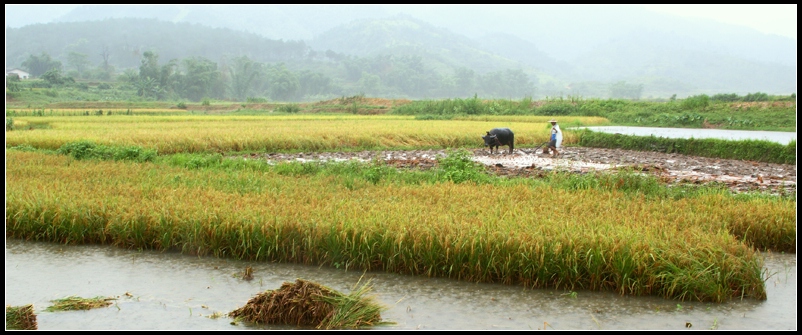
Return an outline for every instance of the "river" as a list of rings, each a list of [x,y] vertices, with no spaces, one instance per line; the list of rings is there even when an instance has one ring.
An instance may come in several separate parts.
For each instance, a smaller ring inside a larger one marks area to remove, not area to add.
[[[345,293],[350,292],[364,275],[360,271],[303,265],[239,261],[166,252],[127,250],[109,246],[87,245],[72,246],[31,241],[6,240],[5,299],[7,307],[34,304],[39,330],[228,330],[297,329],[283,326],[257,326],[241,323],[234,324],[225,314],[246,304],[249,299],[262,291],[278,289],[283,282],[293,282],[300,277]],[[767,254],[766,258],[768,300],[738,299],[720,304],[714,303],[680,302],[663,298],[622,296],[611,292],[571,291],[548,289],[526,289],[519,286],[471,283],[448,279],[419,277],[385,273],[367,273],[373,288],[370,293],[388,308],[381,317],[396,324],[373,328],[379,330],[637,330],[707,330],[797,330],[797,297],[796,254]],[[52,300],[69,296],[91,297],[102,296],[119,297],[112,306],[85,311],[45,312]],[[240,275],[247,265],[253,268],[254,280],[244,281]]]

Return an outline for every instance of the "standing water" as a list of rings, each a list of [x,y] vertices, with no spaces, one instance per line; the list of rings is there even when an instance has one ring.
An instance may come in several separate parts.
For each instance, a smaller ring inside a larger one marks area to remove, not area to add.
[[[601,127],[580,127],[575,129],[586,129],[594,131],[609,133],[619,133],[624,135],[647,136],[653,135],[657,137],[676,138],[692,138],[699,139],[710,138],[726,140],[762,140],[776,142],[785,145],[796,139],[796,132],[758,131],[707,129],[675,128],[646,127],[606,126]]]
[[[282,283],[301,278],[347,293],[356,287],[364,273],[349,269],[260,262],[253,262],[183,255],[177,253],[129,250],[97,245],[71,246],[48,243],[8,240],[6,244],[5,299],[7,307],[34,304],[39,330],[215,330],[296,329],[288,326],[258,326],[242,323],[233,324],[227,313],[245,305],[249,299],[263,291],[278,289]],[[678,330],[682,329],[703,330],[797,330],[797,283],[795,254],[772,254],[765,254],[767,300],[739,299],[723,303],[682,302],[656,297],[621,296],[615,293],[545,289],[526,289],[518,285],[480,284],[446,279],[373,272],[365,274],[363,280],[371,279],[372,295],[388,308],[381,317],[396,324],[373,328],[381,330],[468,330],[475,329],[498,330]],[[112,306],[86,311],[45,312],[54,300],[69,296],[92,298],[99,296],[117,298]],[[242,273],[246,266],[252,266],[254,280],[242,280]]]

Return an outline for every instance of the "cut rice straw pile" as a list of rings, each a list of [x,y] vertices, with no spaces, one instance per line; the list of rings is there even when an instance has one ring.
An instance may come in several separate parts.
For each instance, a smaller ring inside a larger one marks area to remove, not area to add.
[[[346,295],[318,284],[301,279],[297,279],[295,283],[286,282],[277,290],[263,292],[248,301],[246,305],[229,313],[229,317],[257,324],[277,324],[299,326],[309,326],[319,329],[353,329],[389,323],[382,322],[380,314],[386,308],[374,302],[371,297],[363,297],[370,289],[367,283],[351,293]]]
[[[35,313],[34,312],[33,305],[29,304],[24,306],[6,306],[6,330],[37,330],[38,326]]]
[[[63,299],[52,300],[55,304],[45,309],[50,312],[55,311],[82,310],[87,310],[97,308],[106,307],[112,304],[109,300],[115,300],[117,299],[99,296],[92,298],[83,298],[75,296],[71,296]]]

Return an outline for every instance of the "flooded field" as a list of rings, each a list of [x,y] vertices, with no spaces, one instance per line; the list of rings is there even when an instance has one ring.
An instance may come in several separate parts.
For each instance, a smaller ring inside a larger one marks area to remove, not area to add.
[[[763,140],[775,142],[785,145],[796,139],[796,132],[758,131],[736,130],[710,129],[667,128],[657,127],[637,127],[615,126],[602,126],[598,127],[582,127],[590,130],[608,133],[618,133],[626,135],[645,136],[653,135],[658,137],[675,138],[695,138],[697,139],[710,138],[726,140]]]
[[[300,278],[316,282],[342,292],[349,292],[359,281],[363,273],[351,270],[299,265],[240,261],[149,251],[126,250],[107,246],[67,246],[59,244],[8,240],[6,244],[5,285],[6,306],[34,305],[40,330],[223,330],[296,329],[284,326],[257,326],[240,323],[233,324],[227,313],[242,306],[253,296],[265,290],[278,289],[282,283]],[[642,330],[709,330],[797,330],[797,271],[795,254],[765,254],[768,298],[765,302],[748,299],[730,301],[722,304],[681,302],[654,297],[633,297],[604,292],[528,289],[517,286],[467,283],[454,280],[375,273],[364,274],[373,284],[372,295],[389,308],[382,315],[383,319],[396,324],[374,328],[385,330]],[[51,301],[73,295],[84,297],[111,296],[118,298],[112,306],[88,311],[45,312]],[[254,280],[243,280],[241,275],[246,265],[253,268]]]

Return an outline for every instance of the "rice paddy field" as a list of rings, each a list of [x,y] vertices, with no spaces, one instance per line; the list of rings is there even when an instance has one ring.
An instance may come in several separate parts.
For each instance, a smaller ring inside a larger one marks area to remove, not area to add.
[[[85,116],[17,116],[13,122],[37,126],[6,132],[6,237],[71,244],[105,244],[134,249],[176,250],[191,255],[209,255],[244,260],[289,262],[540,288],[588,289],[636,296],[649,295],[684,301],[721,302],[736,298],[766,299],[764,263],[756,248],[781,252],[796,252],[796,200],[762,195],[737,196],[716,190],[697,192],[692,196],[652,197],[644,193],[578,187],[568,189],[526,178],[383,178],[387,171],[370,166],[323,170],[312,164],[280,163],[275,165],[250,163],[211,166],[170,164],[171,157],[239,152],[291,152],[433,148],[472,148],[481,145],[481,135],[495,126],[514,128],[516,148],[537,146],[548,138],[548,117],[495,117],[449,120],[417,120],[409,116],[361,115],[111,115]],[[157,152],[158,157],[144,161],[84,159],[58,153],[58,149],[77,141],[89,141],[109,147],[136,147]],[[590,125],[604,123],[604,119],[576,117],[568,122]],[[577,143],[576,135],[565,131],[564,145]],[[447,171],[452,174],[470,174],[472,167]],[[427,172],[404,172],[416,176]]]

